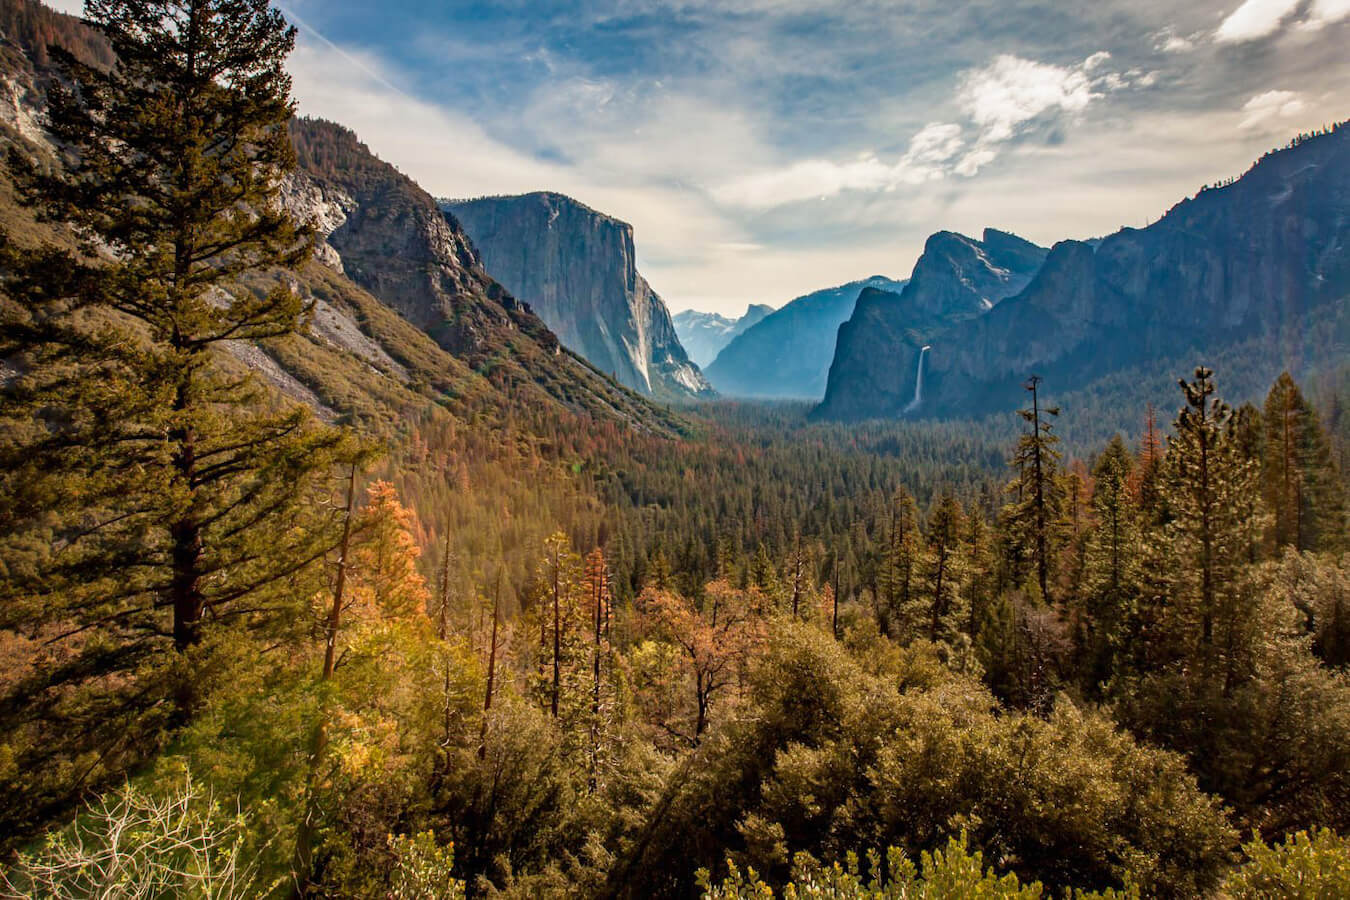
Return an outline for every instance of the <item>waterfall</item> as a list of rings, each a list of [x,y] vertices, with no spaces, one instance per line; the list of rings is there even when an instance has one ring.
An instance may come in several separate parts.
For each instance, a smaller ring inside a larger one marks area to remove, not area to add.
[[[922,399],[922,394],[924,363],[925,357],[930,348],[930,345],[924,345],[921,349],[918,359],[917,366],[915,391],[913,399],[904,409],[904,413],[909,413],[917,409]]]

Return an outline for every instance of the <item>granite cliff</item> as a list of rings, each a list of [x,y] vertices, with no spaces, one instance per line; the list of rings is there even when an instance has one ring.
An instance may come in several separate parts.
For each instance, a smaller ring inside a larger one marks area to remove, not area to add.
[[[1249,340],[1266,341],[1274,352],[1287,334],[1305,333],[1307,317],[1350,300],[1350,130],[1342,126],[1268,154],[1239,179],[1183,200],[1149,228],[1126,228],[1099,241],[1064,241],[1054,246],[1030,279],[1006,281],[1011,294],[980,314],[944,323],[931,318],[935,307],[926,299],[951,293],[950,278],[940,291],[925,291],[927,251],[905,293],[859,303],[852,319],[842,329],[825,399],[816,412],[817,417],[843,420],[901,415],[949,417],[1011,408],[1021,400],[1020,383],[1033,372],[1064,388],[1080,389],[1135,364],[1186,359],[1195,363]],[[923,402],[912,408],[922,346],[927,345]],[[1316,363],[1307,355],[1322,352],[1313,345],[1282,361],[1288,365]],[[1003,255],[993,255],[994,263],[1006,267]]]
[[[628,387],[662,399],[680,399],[712,394],[711,387],[682,347],[665,304],[636,269],[632,227],[561,194],[547,192],[440,203],[448,221],[462,225],[478,251],[487,270],[513,294],[525,300],[568,347]]]
[[[871,290],[902,290],[905,284],[882,276],[875,277],[817,291],[792,300],[731,341],[708,368],[707,373],[717,391],[736,396],[770,398],[820,398],[824,393],[837,330],[850,315],[861,293]]]
[[[703,368],[707,367],[730,341],[775,311],[773,307],[763,304],[751,304],[741,317],[729,318],[716,313],[706,312],[691,309],[675,314],[672,318],[677,334],[691,361]]]

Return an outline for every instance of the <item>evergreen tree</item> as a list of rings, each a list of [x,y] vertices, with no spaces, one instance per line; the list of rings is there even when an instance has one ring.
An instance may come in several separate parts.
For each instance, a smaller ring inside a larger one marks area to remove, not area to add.
[[[1096,524],[1087,542],[1086,593],[1087,597],[1089,676],[1093,684],[1106,679],[1114,669],[1114,657],[1126,641],[1125,628],[1131,617],[1137,597],[1141,542],[1138,507],[1129,486],[1133,473],[1133,458],[1120,436],[1115,435],[1093,468],[1094,487],[1092,501]]]
[[[928,524],[928,552],[926,561],[928,597],[931,605],[927,630],[928,639],[935,642],[941,640],[952,641],[961,629],[959,620],[963,563],[960,552],[964,515],[960,504],[951,493],[944,493]]]
[[[1058,407],[1041,408],[1039,395],[1040,377],[1033,375],[1023,387],[1031,394],[1032,406],[1018,411],[1029,427],[1020,439],[1012,461],[1017,474],[1008,489],[1016,498],[1004,512],[1015,558],[1015,569],[1019,570],[1024,562],[1030,562],[1042,599],[1046,602],[1052,602],[1050,587],[1053,558],[1057,544],[1055,523],[1059,520],[1062,503],[1062,491],[1058,473],[1060,454],[1056,447],[1058,436],[1054,434],[1051,420],[1059,414]]]
[[[1274,518],[1270,537],[1275,547],[1293,546],[1300,550],[1335,550],[1344,547],[1346,528],[1344,490],[1333,461],[1330,444],[1321,428],[1315,411],[1291,376],[1286,372],[1279,376],[1267,396],[1264,409],[1265,444],[1261,462],[1261,493]]]
[[[338,431],[315,426],[306,409],[277,405],[255,380],[223,364],[230,342],[256,341],[293,332],[303,321],[307,304],[276,272],[299,265],[311,253],[310,232],[292,222],[279,203],[281,181],[294,163],[286,126],[293,111],[284,64],[295,34],[265,0],[187,0],[180,2],[90,0],[85,16],[107,39],[118,62],[108,70],[59,54],[65,77],[50,90],[50,128],[62,149],[59,166],[42,169],[14,150],[9,163],[21,198],[43,218],[68,225],[77,247],[31,246],[24,237],[0,237],[4,301],[0,318],[0,356],[18,360],[23,376],[6,384],[5,416],[23,424],[0,439],[5,541],[24,548],[30,565],[6,568],[4,622],[81,636],[68,658],[24,688],[37,692],[86,683],[115,672],[158,672],[159,686],[136,677],[117,680],[133,705],[152,709],[168,688],[180,722],[200,693],[195,676],[150,661],[168,637],[179,652],[200,644],[208,616],[218,626],[299,621],[292,602],[308,595],[297,582],[331,546],[331,534],[307,513],[314,480],[348,452]],[[118,733],[99,737],[98,722],[64,729],[96,759],[94,779],[138,739],[124,720]],[[117,723],[107,704],[92,715]],[[172,688],[162,682],[165,671],[179,672]]]
[[[876,594],[878,626],[883,634],[911,638],[922,628],[922,617],[916,615],[916,582],[920,576],[917,568],[922,553],[918,522],[918,509],[914,497],[902,486],[897,491],[886,512],[887,520],[882,531],[884,543],[881,547],[876,568]]]
[[[1166,459],[1167,503],[1174,516],[1164,532],[1174,566],[1170,594],[1173,636],[1180,639],[1179,648],[1183,654],[1197,656],[1213,675],[1219,658],[1226,659],[1225,674],[1228,679],[1235,677],[1245,626],[1253,610],[1242,580],[1242,569],[1247,559],[1248,505],[1243,501],[1257,491],[1256,466],[1244,456],[1232,428],[1233,410],[1216,395],[1212,371],[1200,366],[1192,382],[1180,381],[1187,402],[1175,422]]]

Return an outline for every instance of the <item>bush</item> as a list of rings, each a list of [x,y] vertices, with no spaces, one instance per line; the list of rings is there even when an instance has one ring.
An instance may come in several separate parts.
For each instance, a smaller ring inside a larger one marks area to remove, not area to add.
[[[1277,897],[1299,900],[1333,900],[1350,896],[1350,839],[1340,837],[1327,828],[1311,832],[1300,831],[1288,837],[1281,845],[1269,846],[1256,837],[1243,848],[1249,860],[1230,876],[1224,887],[1224,893],[1236,900]]]

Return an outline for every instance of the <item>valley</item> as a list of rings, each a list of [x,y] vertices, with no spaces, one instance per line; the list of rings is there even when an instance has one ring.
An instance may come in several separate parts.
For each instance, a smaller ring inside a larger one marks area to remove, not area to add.
[[[1350,889],[1350,136],[1346,122],[1279,136],[1242,176],[1196,191],[1146,226],[1045,244],[1000,228],[959,231],[955,195],[1018,136],[1016,81],[1055,73],[1010,62],[1014,84],[980,94],[977,72],[959,81],[982,137],[965,146],[955,125],[926,124],[893,168],[856,153],[842,169],[820,158],[727,182],[661,175],[654,193],[633,172],[716,150],[667,133],[644,156],[623,151],[652,122],[625,122],[592,186],[615,210],[586,205],[555,110],[586,125],[627,94],[599,76],[568,82],[561,52],[514,48],[508,65],[568,87],[503,131],[551,121],[560,143],[492,160],[520,177],[448,192],[492,122],[454,132],[434,166],[405,167],[397,140],[309,112],[307,68],[333,40],[267,0],[99,1],[71,16],[33,0],[0,0],[0,845],[0,895],[20,897],[1038,897],[1113,898],[1341,896]],[[863,276],[887,214],[949,176],[950,206],[914,203],[923,249]],[[1111,71],[1109,52],[1068,71],[1063,104],[1073,114],[1148,76]],[[671,25],[669,10],[533,26],[630,40]],[[465,40],[426,44],[464,63],[463,91],[495,99],[511,80],[483,87],[473,67],[496,64]],[[821,262],[836,203],[858,203],[837,261]],[[680,266],[721,272],[700,309]],[[493,10],[441,10],[476,39]],[[717,21],[763,37],[767,11],[754,9]],[[349,43],[343,71],[374,72],[375,57]],[[755,259],[786,249],[768,265],[810,277],[792,289]],[[388,102],[408,100],[419,43]],[[706,213],[743,205],[740,233]],[[695,33],[708,10],[684,10],[674,24]],[[762,161],[741,129],[727,130],[739,153]],[[354,119],[379,106],[350,90]],[[604,66],[634,64],[606,43]]]

